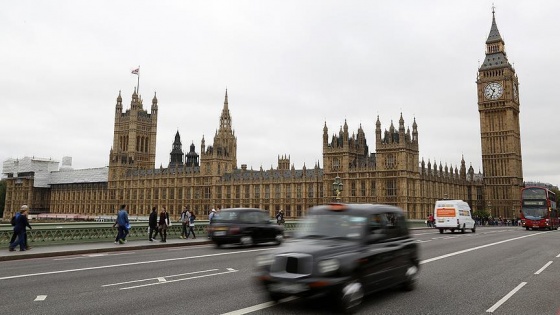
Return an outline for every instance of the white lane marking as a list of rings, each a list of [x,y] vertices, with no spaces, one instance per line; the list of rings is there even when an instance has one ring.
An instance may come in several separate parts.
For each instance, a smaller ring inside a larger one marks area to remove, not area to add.
[[[102,285],[102,287],[106,287],[132,283],[148,281],[153,280],[159,280],[161,277],[165,282],[165,278],[179,277],[180,276],[196,274],[215,271],[219,270],[217,269],[211,269],[209,270],[198,271],[172,275],[167,275],[169,276],[151,278],[136,280],[129,281],[116,283]]]
[[[490,308],[487,310],[485,311],[491,313],[495,311],[497,309],[512,296],[518,291],[525,285],[528,283],[526,282],[521,282],[518,286],[511,291],[505,296],[496,303]]]
[[[417,240],[417,243],[423,243],[430,242],[433,240]]]
[[[259,304],[249,307],[226,313],[221,314],[223,315],[241,315],[253,312],[267,308],[274,306],[275,304],[274,302],[270,301],[271,302],[267,302]],[[297,297],[291,297],[285,298],[279,301],[278,300],[278,304],[288,302],[297,299]]]
[[[134,252],[128,252],[128,251],[125,253],[116,253],[112,254],[104,253],[90,254],[86,254],[78,256],[72,257],[58,258],[52,259],[55,261],[68,260],[83,259],[88,258],[105,257],[109,256],[128,255],[136,253]]]
[[[38,295],[34,301],[44,301],[47,297],[47,295]]]
[[[559,254],[555,257],[558,258],[560,257],[560,254]]]
[[[544,266],[534,273],[536,275],[540,274],[543,271],[549,266],[553,263],[553,261],[549,261],[548,263],[544,265]]]
[[[475,247],[455,252],[450,253],[445,255],[439,256],[421,261],[420,264],[423,264],[435,261],[446,258],[465,253],[484,248],[497,245],[516,240],[537,235],[542,235],[545,233],[549,233],[547,232],[539,232],[541,233],[537,233],[514,238],[501,241],[488,244]]]
[[[237,271],[235,269],[231,268],[227,268],[228,271]]]
[[[178,247],[166,248],[167,251],[183,251],[197,248],[208,247],[212,247],[209,245],[190,245],[192,246],[182,247]]]
[[[237,270],[232,270],[234,271],[228,271],[217,273],[204,275],[196,276],[185,278],[173,280],[168,280],[164,282],[151,283],[147,284],[138,285],[129,287],[120,288],[120,290],[124,290],[133,289],[137,288],[150,286],[157,285],[165,283],[171,283],[181,281],[190,280],[194,279],[207,277],[225,274],[234,273],[232,272],[237,272]]]
[[[164,282],[168,281],[164,278],[166,277],[161,277],[157,278],[158,282],[161,282],[159,283]]]
[[[150,264],[157,263],[175,261],[212,257],[230,255],[238,254],[242,254],[250,252],[255,252],[269,250],[273,248],[265,248],[263,249],[257,249],[229,252],[210,254],[194,256],[173,258],[157,260],[126,263],[110,265],[105,265],[101,266],[80,268],[36,273],[16,275],[10,276],[0,277],[0,280],[13,279],[38,276],[57,274],[91,270],[106,269],[111,268],[126,267],[134,265]]]

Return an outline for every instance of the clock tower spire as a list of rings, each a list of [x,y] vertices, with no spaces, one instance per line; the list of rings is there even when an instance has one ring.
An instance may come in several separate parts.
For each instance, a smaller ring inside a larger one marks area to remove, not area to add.
[[[509,62],[506,54],[504,41],[501,36],[497,26],[494,7],[492,9],[492,24],[486,43],[485,59],[478,71],[477,81],[478,99],[478,107],[480,118],[482,159],[484,180],[484,192],[485,208],[489,210],[494,217],[510,218],[519,214],[520,189],[523,183],[519,116],[520,108],[518,89],[519,82],[515,70]]]

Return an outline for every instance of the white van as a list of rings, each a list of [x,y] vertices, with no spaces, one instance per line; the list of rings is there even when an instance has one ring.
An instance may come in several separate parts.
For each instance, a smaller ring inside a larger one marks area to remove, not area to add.
[[[450,230],[453,234],[457,229],[464,233],[466,229],[470,229],[474,234],[476,230],[475,222],[471,216],[471,210],[468,204],[462,200],[439,200],[435,202],[434,214],[435,228],[439,229],[440,234],[444,232],[444,230]]]

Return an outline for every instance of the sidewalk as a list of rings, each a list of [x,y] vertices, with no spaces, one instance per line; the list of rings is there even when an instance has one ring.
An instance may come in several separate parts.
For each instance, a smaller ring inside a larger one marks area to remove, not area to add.
[[[0,261],[5,261],[26,259],[73,255],[92,254],[110,252],[167,247],[191,246],[195,245],[210,244],[211,242],[206,236],[193,239],[167,238],[167,242],[163,243],[158,240],[151,242],[147,240],[130,240],[125,244],[116,244],[112,241],[88,243],[33,246],[30,250],[20,251],[18,246],[15,251],[9,251],[7,247],[0,250]]]

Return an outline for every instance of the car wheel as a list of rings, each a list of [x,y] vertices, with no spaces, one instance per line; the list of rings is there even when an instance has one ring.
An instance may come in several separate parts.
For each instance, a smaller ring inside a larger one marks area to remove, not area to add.
[[[280,293],[272,292],[268,292],[269,297],[273,302],[277,303],[277,302],[285,297],[286,296]]]
[[[217,242],[215,244],[215,248],[220,248],[222,244]]]
[[[443,234],[444,230],[445,229],[439,229],[439,233],[442,234]]]
[[[418,270],[418,268],[416,264],[412,263],[407,269],[405,275],[406,279],[402,286],[401,285],[402,290],[407,291],[413,291],[416,286]]]
[[[529,229],[529,227],[526,227],[527,232]]]
[[[354,313],[358,309],[362,302],[364,295],[364,290],[362,285],[358,279],[352,279],[343,286],[337,299],[338,305],[339,310],[345,313]]]
[[[476,226],[473,226],[472,230],[471,228],[472,233],[475,233],[476,231]]]
[[[451,229],[451,231],[450,229],[451,233],[455,233],[455,229]]]
[[[245,235],[247,236],[242,236],[240,239],[241,244],[245,246],[250,246],[254,245],[254,240],[252,236],[250,235]]]
[[[281,245],[284,239],[283,235],[282,234],[278,234],[277,236],[276,234],[275,241],[277,245]]]

